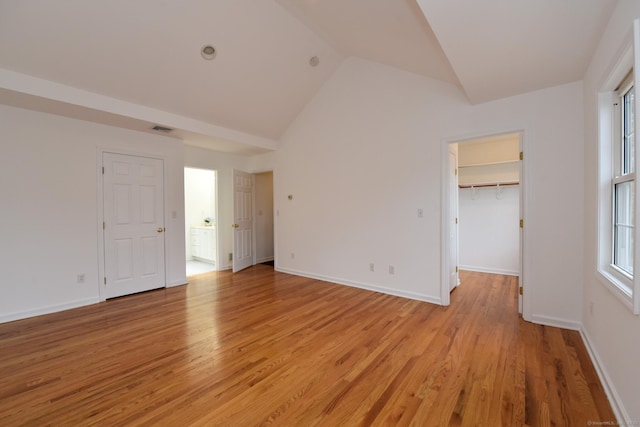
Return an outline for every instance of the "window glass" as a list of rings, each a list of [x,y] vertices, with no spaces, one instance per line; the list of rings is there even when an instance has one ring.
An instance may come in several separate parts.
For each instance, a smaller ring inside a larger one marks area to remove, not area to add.
[[[628,274],[633,275],[633,260],[634,196],[634,181],[625,181],[615,185],[614,246],[614,264],[619,268]]]
[[[631,87],[623,96],[623,165],[622,174],[627,174],[635,172],[634,133],[634,87]]]

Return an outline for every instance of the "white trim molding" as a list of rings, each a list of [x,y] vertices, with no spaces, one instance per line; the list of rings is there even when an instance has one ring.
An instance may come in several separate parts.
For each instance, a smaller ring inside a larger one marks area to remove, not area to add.
[[[606,394],[617,421],[617,425],[623,426],[628,425],[636,425],[631,422],[631,419],[623,404],[617,391],[588,333],[582,324],[579,330],[581,336],[597,374]]]
[[[571,330],[580,331],[581,329],[581,323],[576,321],[541,315],[533,314],[531,317],[531,322],[542,325],[554,327]]]
[[[98,298],[87,298],[62,304],[43,307],[33,310],[18,312],[0,316],[0,323],[5,323],[28,318],[43,315],[49,314],[85,306],[95,304],[100,302]]]
[[[398,290],[370,284],[327,276],[313,274],[291,269],[276,267],[276,271],[297,276],[305,277],[335,284],[348,286],[366,290],[404,298],[440,305],[442,304],[439,298],[423,294]]]
[[[461,270],[471,271],[485,273],[504,275],[515,276],[519,276],[519,271],[515,270],[510,270],[495,268],[489,268],[476,266],[460,265],[459,268]]]

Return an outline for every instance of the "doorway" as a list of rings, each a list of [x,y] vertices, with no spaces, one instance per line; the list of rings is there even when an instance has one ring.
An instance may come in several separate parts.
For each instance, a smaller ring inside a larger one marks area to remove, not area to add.
[[[219,265],[218,250],[217,213],[218,209],[217,196],[217,172],[213,170],[190,168],[185,168],[184,172],[185,216],[185,235],[186,275],[190,276],[217,270]]]
[[[451,289],[450,271],[464,270],[513,276],[517,276],[522,287],[522,251],[523,243],[521,223],[523,203],[523,179],[521,159],[523,132],[514,132],[479,138],[448,142],[446,146],[447,159],[443,168],[446,172],[445,199],[442,207],[446,212],[447,223],[442,225],[446,230],[443,246],[447,260],[443,266],[447,274],[442,285],[442,298],[445,305],[450,302],[445,292]],[[451,152],[457,153],[457,164],[451,164]],[[523,298],[520,292],[519,301],[519,312],[523,309]],[[455,216],[457,222],[448,221]]]
[[[255,251],[256,257],[255,264],[265,264],[273,266],[275,262],[274,225],[273,181],[273,171],[254,174],[255,188],[255,237],[255,241],[256,247]]]
[[[237,272],[255,264],[266,264],[275,267],[274,220],[273,171],[250,173],[234,170],[233,225],[233,271]]]

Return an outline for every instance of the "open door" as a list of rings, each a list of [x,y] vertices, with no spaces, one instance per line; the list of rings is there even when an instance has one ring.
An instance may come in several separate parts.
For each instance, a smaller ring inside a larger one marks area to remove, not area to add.
[[[520,182],[519,189],[519,215],[520,219],[519,230],[519,264],[520,264],[518,280],[519,291],[518,294],[518,313],[522,315],[523,313],[523,288],[524,290],[523,277],[524,261],[523,257],[524,251],[524,194],[524,171],[523,134],[519,133],[519,148],[520,152],[519,171],[519,178]]]
[[[449,259],[449,290],[451,291],[459,285],[458,258],[458,188],[457,165],[457,144],[451,144],[449,154],[449,171],[450,175],[449,180],[449,220],[450,224],[449,229],[449,248],[450,252]]]
[[[231,225],[234,229],[233,244],[232,271],[235,272],[245,269],[253,264],[253,209],[252,205],[253,197],[253,179],[252,175],[242,171],[234,170],[233,175],[233,204],[233,213],[234,223]]]

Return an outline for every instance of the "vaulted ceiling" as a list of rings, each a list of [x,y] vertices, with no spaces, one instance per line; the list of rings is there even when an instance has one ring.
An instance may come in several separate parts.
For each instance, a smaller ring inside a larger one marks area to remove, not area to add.
[[[0,0],[0,102],[148,132],[154,123],[177,129],[172,133],[187,143],[220,150],[251,154],[277,148],[277,139],[347,56],[361,57],[459,86],[473,104],[580,80],[617,0],[542,0],[528,1],[498,0],[353,0],[66,0],[58,3],[46,0]],[[204,60],[200,51],[206,43],[216,47],[215,59]],[[311,67],[310,58],[317,56],[320,64]]]

